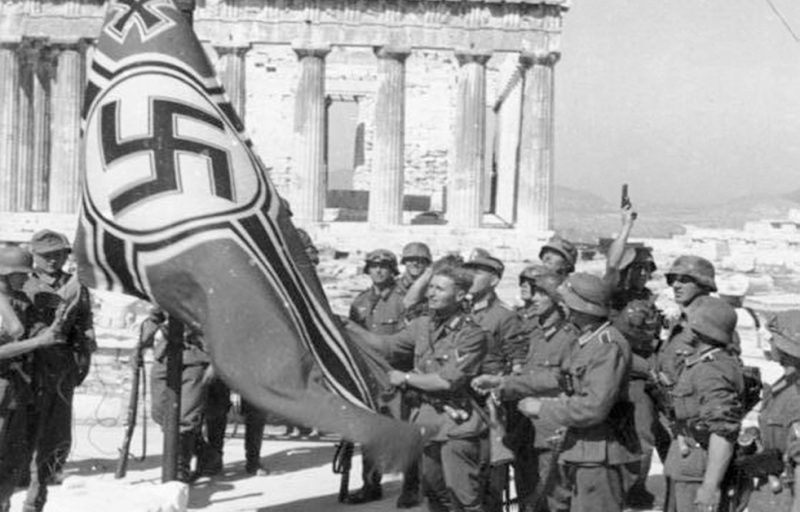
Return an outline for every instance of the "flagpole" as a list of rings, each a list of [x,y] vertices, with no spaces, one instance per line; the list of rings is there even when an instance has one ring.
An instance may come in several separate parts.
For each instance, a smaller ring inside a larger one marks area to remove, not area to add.
[[[179,437],[183,359],[184,324],[170,315],[167,326],[166,374],[164,432],[162,468],[162,482],[177,480],[178,475]],[[191,27],[193,23],[193,13],[195,6],[195,0],[174,0],[176,6],[186,18]]]

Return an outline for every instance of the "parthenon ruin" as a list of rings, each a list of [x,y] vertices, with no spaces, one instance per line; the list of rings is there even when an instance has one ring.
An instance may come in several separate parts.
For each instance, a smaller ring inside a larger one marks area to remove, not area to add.
[[[194,25],[277,188],[290,202],[296,220],[304,226],[324,221],[338,190],[368,196],[365,220],[378,229],[410,223],[414,211],[441,211],[449,227],[478,228],[490,219],[500,219],[500,224],[538,232],[551,229],[553,185],[553,109],[554,67],[559,58],[559,42],[566,0],[198,0]],[[92,46],[104,17],[104,2],[99,0],[0,0],[0,212],[76,212],[79,203],[81,158],[79,136],[80,106]],[[146,10],[166,0],[138,0]]]

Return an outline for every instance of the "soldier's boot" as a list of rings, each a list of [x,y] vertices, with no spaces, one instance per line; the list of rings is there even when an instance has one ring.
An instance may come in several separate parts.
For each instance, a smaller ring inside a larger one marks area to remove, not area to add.
[[[196,479],[196,475],[191,471],[191,464],[192,458],[196,451],[197,445],[197,436],[195,431],[180,433],[179,438],[178,455],[177,459],[176,478],[179,481],[185,483],[191,483]]]
[[[374,462],[368,457],[362,457],[363,470],[362,468],[363,487],[357,491],[348,495],[346,502],[352,504],[360,504],[375,501],[379,501],[383,498],[381,482],[382,475],[377,469]]]
[[[202,443],[202,448],[199,453],[197,474],[201,476],[212,476],[219,475],[223,470],[223,459],[224,437],[227,424],[227,419],[224,415],[220,417],[206,420],[207,442]]]
[[[261,464],[260,459],[261,446],[263,441],[264,423],[256,420],[246,421],[245,428],[245,456],[246,460],[245,465],[246,474],[262,476],[269,473]]]
[[[421,503],[420,474],[420,465],[417,460],[407,468],[403,475],[402,491],[396,502],[396,508],[402,509],[409,508],[413,508],[417,506]]]

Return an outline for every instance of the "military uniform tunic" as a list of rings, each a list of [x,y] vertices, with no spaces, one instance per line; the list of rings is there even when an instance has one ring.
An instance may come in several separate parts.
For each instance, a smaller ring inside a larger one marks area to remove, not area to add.
[[[638,441],[633,432],[632,405],[628,402],[627,388],[631,354],[627,341],[617,330],[607,323],[586,332],[573,344],[573,349],[562,371],[568,374],[572,385],[572,395],[562,394],[555,398],[543,398],[539,417],[542,421],[567,427],[559,461],[566,466],[572,490],[570,511],[622,511],[625,492],[640,460]]]
[[[788,478],[784,478],[782,489],[778,493],[774,493],[766,482],[751,495],[747,510],[753,512],[781,512],[790,510],[794,500],[792,482],[794,470],[800,462],[800,373],[796,372],[783,377],[766,389],[762,407],[759,416],[759,424],[764,450],[778,450],[786,461],[785,473]]]
[[[373,286],[357,295],[351,305],[349,318],[369,331],[378,335],[392,334],[403,328],[405,311],[403,304],[404,292],[395,284],[389,287],[379,290]]]
[[[0,510],[3,510],[14,491],[20,477],[27,468],[28,438],[27,434],[28,422],[28,408],[33,398],[32,390],[28,382],[30,369],[29,357],[24,356],[0,360]],[[20,337],[25,340],[30,325],[27,319],[30,302],[25,294],[18,292],[12,292],[7,297],[15,313],[27,331]],[[15,342],[5,333],[0,325],[0,344]]]
[[[523,364],[526,358],[529,345],[523,325],[519,316],[511,307],[499,299],[494,292],[490,293],[472,306],[471,316],[475,323],[488,333],[489,344],[487,354],[482,367],[482,373],[499,375],[509,373],[514,364]]]
[[[432,510],[451,510],[482,511],[480,480],[486,461],[485,444],[486,424],[475,409],[475,401],[471,398],[469,385],[472,378],[478,374],[487,349],[487,337],[483,330],[472,322],[467,315],[458,313],[443,321],[430,316],[416,318],[403,330],[393,335],[382,337],[385,352],[391,360],[413,354],[415,373],[437,375],[450,383],[450,389],[442,392],[428,392],[411,390],[418,398],[419,405],[412,418],[415,422],[436,426],[439,430],[424,449],[422,467],[424,492],[430,501]]]
[[[744,384],[740,363],[735,356],[719,348],[700,350],[693,349],[679,368],[678,378],[671,392],[678,431],[672,435],[683,435],[690,452],[684,456],[677,440],[673,438],[664,467],[664,474],[671,479],[673,488],[671,494],[672,503],[668,504],[668,510],[679,511],[694,509],[694,499],[705,474],[710,436],[714,434],[735,443],[741,425],[742,411],[741,397],[744,390]]]

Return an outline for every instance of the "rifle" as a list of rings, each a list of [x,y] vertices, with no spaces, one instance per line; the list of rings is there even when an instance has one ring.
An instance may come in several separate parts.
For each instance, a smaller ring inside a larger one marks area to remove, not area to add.
[[[144,397],[146,393],[146,378],[143,354],[147,344],[144,338],[147,336],[142,327],[140,329],[140,336],[131,359],[132,376],[131,387],[125,423],[125,431],[115,474],[116,479],[124,478],[126,476],[130,445],[135,428],[139,397],[139,389],[141,381],[141,393]],[[142,435],[143,443],[141,460],[145,459],[146,449],[146,412],[143,407],[143,428]]]
[[[337,446],[333,461],[333,470],[334,474],[340,474],[340,486],[337,500],[341,503],[345,503],[349,494],[349,486],[350,474],[354,449],[354,444],[343,439]]]

